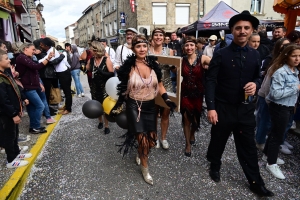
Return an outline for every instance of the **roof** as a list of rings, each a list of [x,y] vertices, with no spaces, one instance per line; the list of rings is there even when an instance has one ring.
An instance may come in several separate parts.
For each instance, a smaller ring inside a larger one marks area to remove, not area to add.
[[[92,7],[97,3],[94,3],[90,5],[81,13],[84,14],[91,9],[92,9]]]

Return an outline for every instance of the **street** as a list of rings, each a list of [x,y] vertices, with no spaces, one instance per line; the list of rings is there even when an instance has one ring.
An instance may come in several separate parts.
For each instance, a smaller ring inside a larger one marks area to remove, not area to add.
[[[71,114],[62,117],[51,134],[44,148],[35,163],[20,198],[21,200],[32,199],[111,199],[258,199],[248,188],[248,183],[237,159],[233,138],[229,139],[222,159],[221,182],[217,184],[211,180],[208,174],[209,164],[205,157],[210,137],[210,127],[203,127],[196,135],[196,145],[192,149],[192,158],[184,157],[184,137],[181,125],[181,115],[177,113],[171,118],[167,137],[170,144],[170,150],[152,148],[149,159],[149,169],[154,181],[154,186],[148,185],[143,179],[140,168],[135,162],[136,150],[123,158],[116,145],[121,143],[123,139],[119,138],[125,131],[118,127],[116,123],[110,123],[111,134],[104,135],[102,130],[97,129],[98,119],[87,119],[81,112],[82,104],[89,99],[88,95],[83,98],[73,97],[73,109]],[[259,151],[259,162],[261,173],[267,188],[275,193],[274,199],[300,199],[299,181],[300,173],[299,167],[300,159],[299,153],[300,142],[297,136],[289,134],[288,141],[296,147],[292,155],[278,155],[287,163],[280,167],[286,176],[286,180],[280,180],[273,177],[265,168],[266,163],[261,160],[262,155]],[[88,93],[86,76],[82,76],[85,92]]]

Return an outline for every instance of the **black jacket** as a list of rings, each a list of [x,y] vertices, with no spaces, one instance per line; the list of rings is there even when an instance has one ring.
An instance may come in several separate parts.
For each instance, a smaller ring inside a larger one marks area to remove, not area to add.
[[[206,102],[208,110],[215,110],[215,101],[223,102],[223,103],[239,105],[244,99],[244,91],[243,87],[249,82],[255,82],[257,91],[259,89],[262,81],[261,79],[260,70],[261,63],[259,53],[255,50],[247,45],[243,50],[239,50],[240,47],[233,42],[230,45],[215,52],[213,57],[210,62],[208,70],[206,73],[206,85],[205,94]]]
[[[5,72],[0,71],[0,115],[3,116],[7,116],[12,118],[16,116],[21,112],[22,112],[22,99],[21,94],[18,87],[16,83],[10,74],[5,71]]]
[[[55,65],[59,64],[64,58],[65,56],[62,54],[60,54],[60,56],[49,62],[47,64],[44,68],[40,69],[39,72],[40,78],[56,78],[55,69]],[[36,54],[37,59],[39,60],[47,56],[47,53],[44,51],[39,54]]]

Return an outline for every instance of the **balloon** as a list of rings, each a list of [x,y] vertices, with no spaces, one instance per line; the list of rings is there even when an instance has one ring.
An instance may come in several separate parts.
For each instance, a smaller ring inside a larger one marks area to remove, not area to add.
[[[111,115],[109,115],[105,113],[105,115],[106,119],[110,122],[116,122],[116,119]]]
[[[125,111],[122,111],[120,114],[115,117],[117,125],[122,128],[124,129],[128,129],[128,125],[126,113]]]
[[[120,82],[118,78],[119,77],[110,77],[112,78],[108,79],[105,85],[106,93],[113,99],[117,100],[118,98],[117,90],[117,86]]]
[[[109,96],[105,98],[103,102],[103,107],[104,111],[106,114],[110,114],[110,112],[115,105],[116,104],[116,100],[115,100]]]
[[[90,100],[88,101],[87,101],[83,104],[82,109],[83,114],[87,117],[92,119],[100,117],[102,114],[103,116],[103,109],[101,103],[95,100]]]

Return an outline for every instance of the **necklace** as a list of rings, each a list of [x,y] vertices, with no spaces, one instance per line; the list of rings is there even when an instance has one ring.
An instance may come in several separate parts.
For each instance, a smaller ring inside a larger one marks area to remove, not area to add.
[[[138,108],[138,115],[136,120],[138,123],[140,119],[141,109],[143,102],[144,98],[150,94],[146,94],[148,95],[143,96],[141,102],[140,100],[140,105],[137,100],[135,100]],[[136,65],[136,67],[138,71],[138,73],[144,85],[146,86],[145,89],[149,90],[149,86],[152,82],[152,76],[150,71],[150,81],[147,83],[146,83],[141,75],[138,67]]]
[[[148,65],[147,61],[143,59],[144,60],[140,60],[136,59],[136,62],[141,63],[142,63],[148,66]]]

